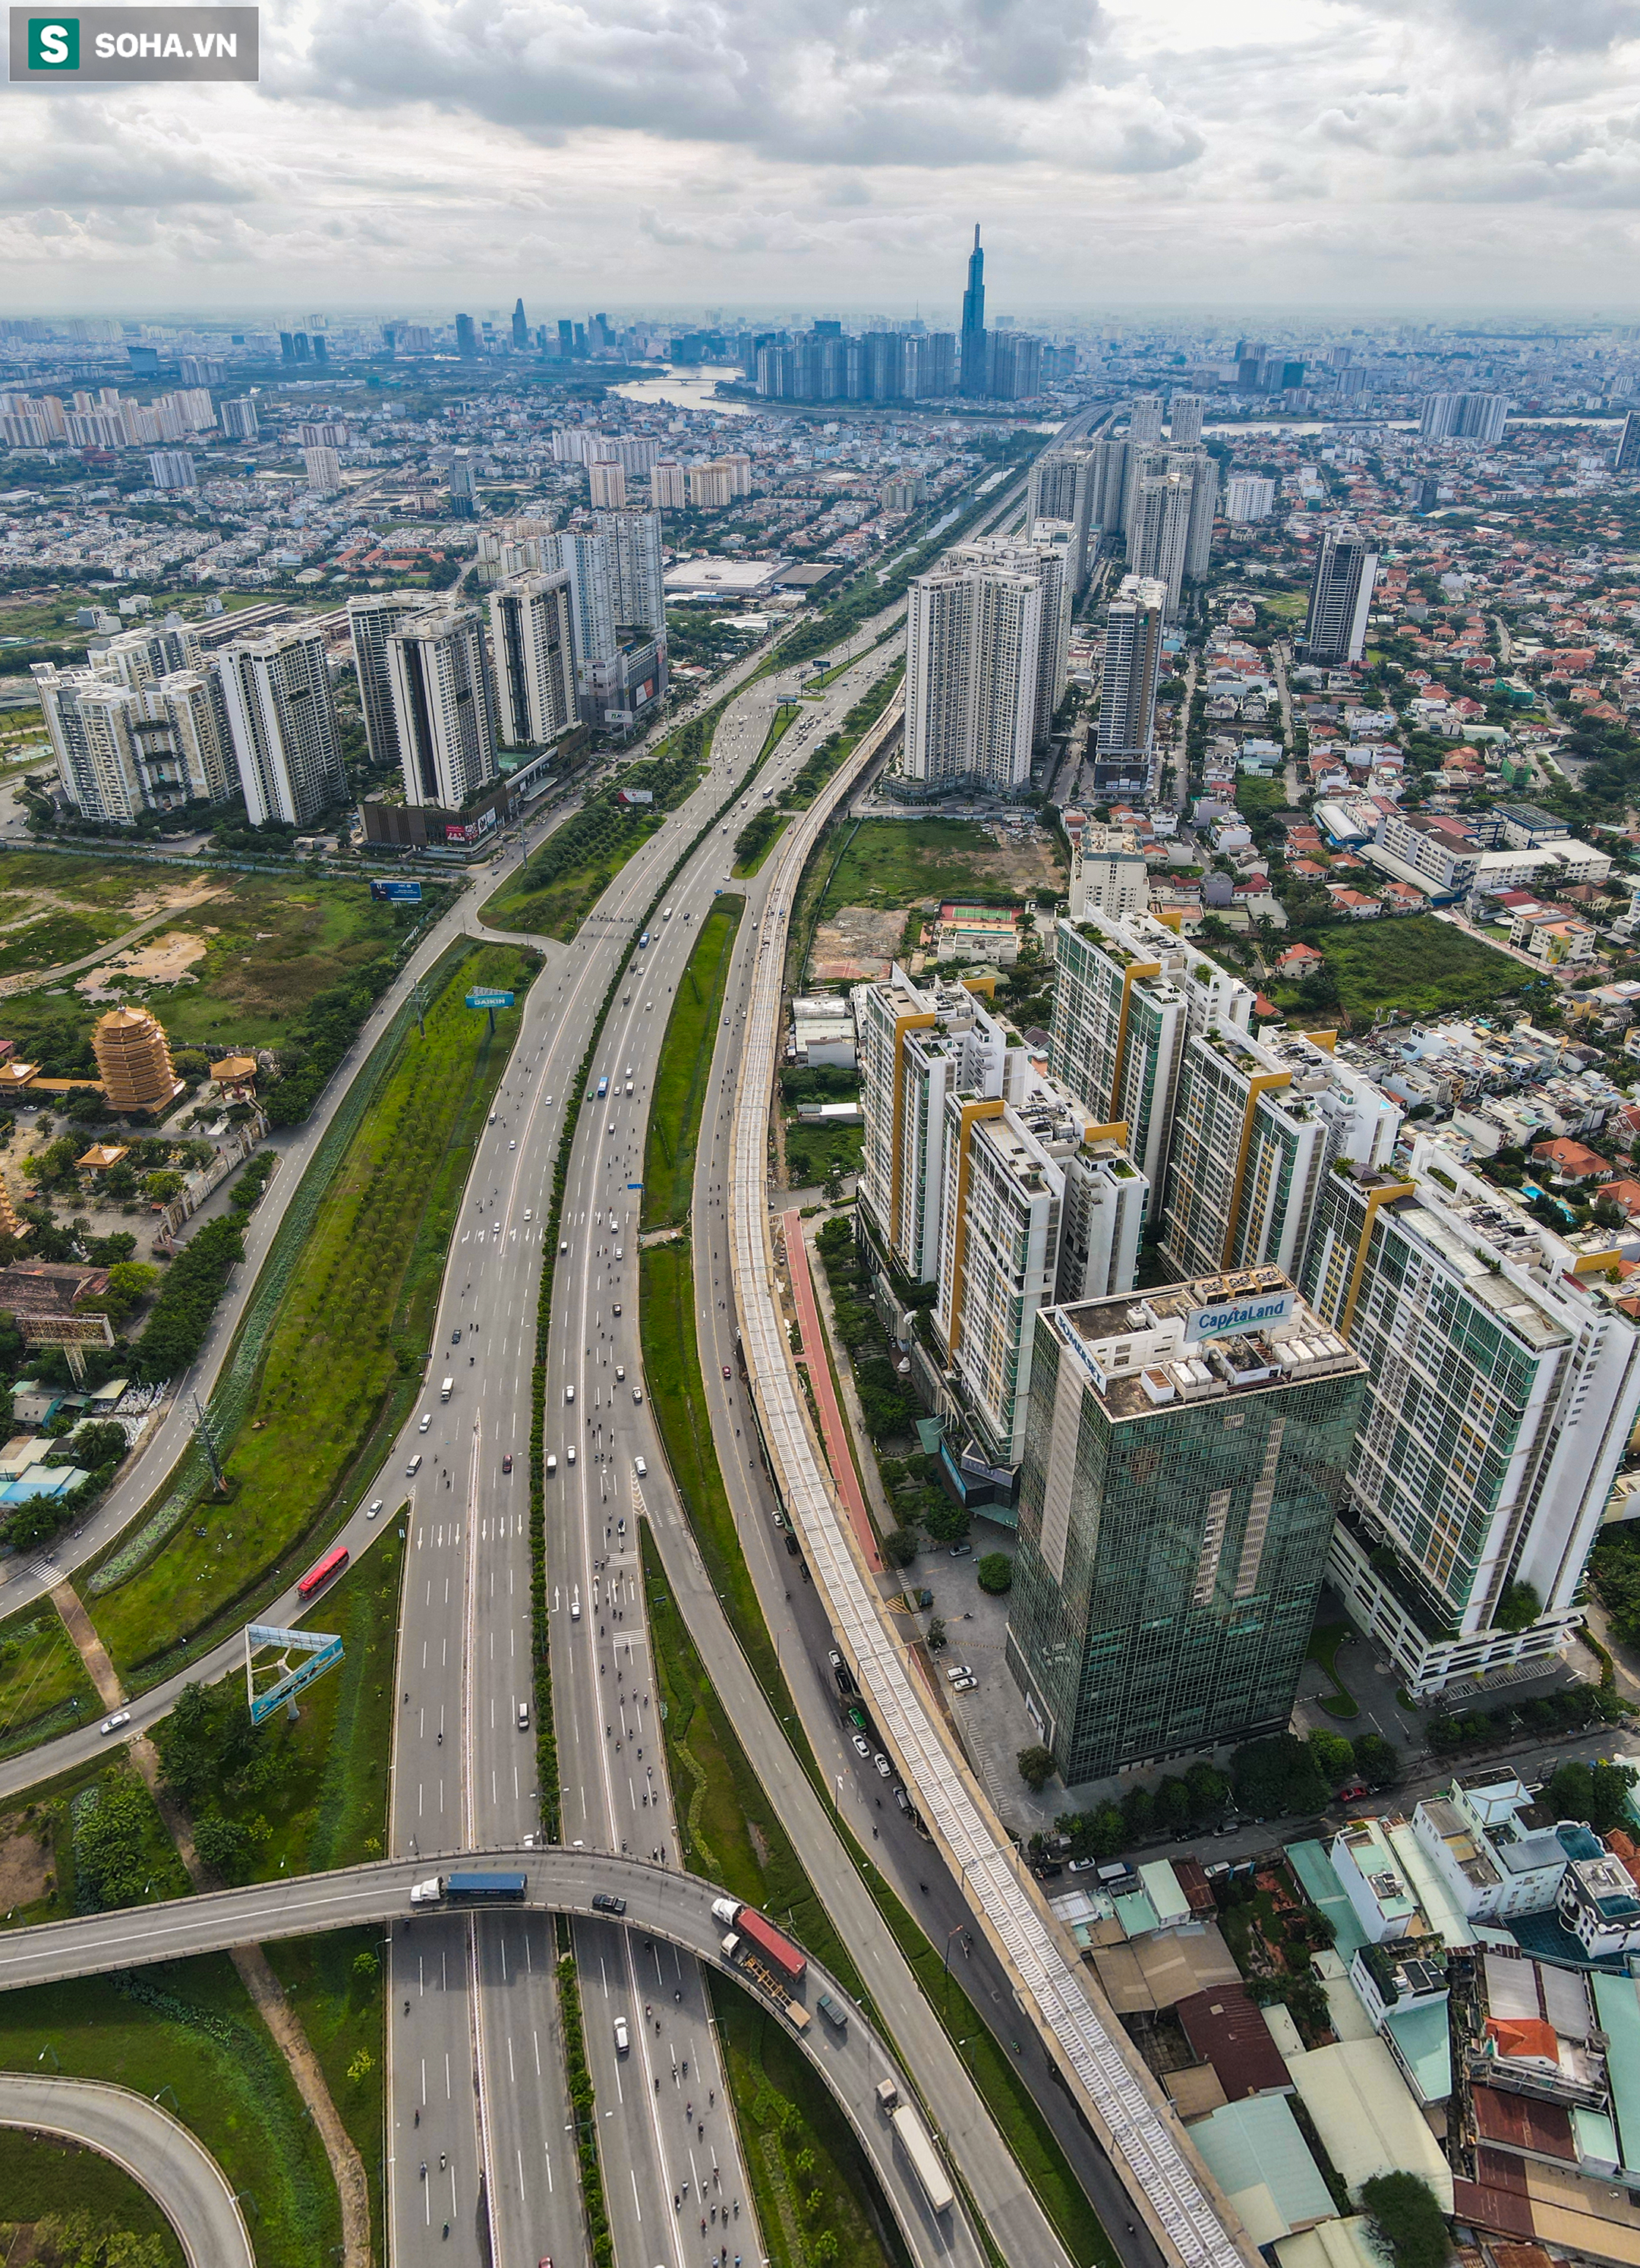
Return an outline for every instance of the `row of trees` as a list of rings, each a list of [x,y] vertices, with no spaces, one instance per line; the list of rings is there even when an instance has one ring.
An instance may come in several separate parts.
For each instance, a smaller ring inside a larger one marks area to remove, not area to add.
[[[1071,1837],[1074,1855],[1113,1859],[1135,1842],[1217,1820],[1235,1803],[1259,1819],[1307,1815],[1325,1808],[1340,1788],[1357,1785],[1377,1788],[1393,1785],[1400,1775],[1400,1756],[1395,1745],[1371,1733],[1355,1739],[1319,1728],[1302,1741],[1289,1734],[1246,1744],[1232,1754],[1229,1776],[1204,1760],[1185,1774],[1165,1776],[1153,1789],[1136,1786],[1118,1804],[1107,1801],[1089,1813],[1064,1813],[1054,1822],[1060,1834]],[[1053,1766],[1047,1750],[1038,1778],[1038,1750],[1021,1751],[1021,1775],[1036,1786],[1044,1784]]]

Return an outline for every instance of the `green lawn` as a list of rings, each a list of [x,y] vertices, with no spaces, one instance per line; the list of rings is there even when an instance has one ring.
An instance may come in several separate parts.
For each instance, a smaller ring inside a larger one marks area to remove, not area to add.
[[[362,2161],[369,2190],[373,2234],[378,2260],[386,2257],[384,2196],[385,1977],[386,1941],[381,1930],[363,1926],[311,1939],[276,1942],[265,1948],[270,1963],[284,1986],[324,2073],[333,2099]],[[361,1956],[372,1957],[379,1966],[355,1968]]]
[[[689,1217],[701,1118],[737,926],[746,902],[740,895],[718,896],[702,924],[669,1014],[659,1062],[646,1138],[642,1228],[684,1223]]]
[[[1374,1019],[1387,1008],[1415,1019],[1493,1009],[1503,996],[1518,996],[1531,978],[1528,970],[1483,943],[1430,915],[1328,924],[1309,938],[1323,954],[1336,986],[1341,1006],[1355,1018]],[[1304,998],[1295,987],[1279,987],[1275,995],[1278,1005],[1299,1007]]]
[[[0,2260],[33,2260],[21,2229],[48,2216],[88,2215],[100,2235],[116,2234],[159,2241],[166,2268],[183,2268],[184,2253],[164,2213],[137,2181],[107,2159],[63,2139],[0,2127]]]
[[[999,847],[976,822],[935,817],[901,821],[869,820],[859,825],[831,876],[819,914],[824,920],[845,905],[898,907],[924,899],[1007,892],[1010,885],[998,880]]]
[[[242,2200],[261,2268],[317,2268],[340,2242],[340,2210],[324,2152],[284,2064],[225,1954],[107,1977],[81,1978],[0,1994],[0,2069],[55,2072],[104,2079],[165,2102],[215,2157]]]
[[[13,1755],[85,1721],[100,1706],[94,1689],[53,1605],[42,1600],[0,1624],[0,1756]]]
[[[181,1643],[239,1619],[255,1599],[273,1596],[321,1543],[420,1388],[438,1282],[471,1156],[514,1040],[521,1010],[501,1012],[492,1042],[484,1018],[465,1008],[463,995],[474,982],[524,991],[532,970],[517,947],[486,945],[462,961],[427,1012],[425,1041],[410,1027],[325,1189],[266,1339],[250,1412],[233,1440],[223,1443],[234,1498],[218,1506],[206,1491],[188,1521],[153,1558],[94,1601],[96,1624],[122,1672],[151,1683],[178,1660]]]

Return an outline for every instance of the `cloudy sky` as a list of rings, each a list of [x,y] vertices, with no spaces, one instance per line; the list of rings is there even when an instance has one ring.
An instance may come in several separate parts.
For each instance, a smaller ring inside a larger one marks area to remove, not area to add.
[[[1621,0],[366,0],[262,6],[261,85],[8,91],[0,151],[0,306],[6,313],[216,311],[240,315],[487,312],[522,291],[532,318],[608,310],[911,313],[954,320],[971,223],[985,224],[991,312],[1031,319],[1100,312],[1326,310],[1329,314],[1592,312],[1640,318],[1640,11]]]

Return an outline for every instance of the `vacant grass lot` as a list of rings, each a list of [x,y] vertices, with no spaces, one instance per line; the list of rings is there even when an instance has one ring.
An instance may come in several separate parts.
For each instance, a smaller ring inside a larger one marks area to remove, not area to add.
[[[99,1708],[97,1695],[53,1605],[42,1600],[0,1624],[0,1756],[15,1754],[87,1719]]]
[[[81,1978],[0,1995],[0,2070],[49,2071],[106,2080],[153,2097],[168,2088],[166,2104],[212,2154],[242,2200],[261,2268],[314,2268],[340,2246],[339,2207],[324,2152],[283,2062],[250,2003],[226,1954],[107,1977]]]
[[[224,1460],[238,1493],[225,1506],[204,1503],[151,1562],[97,1601],[96,1624],[116,1663],[151,1682],[177,1645],[292,1580],[335,1521],[356,1462],[366,1467],[419,1388],[443,1257],[475,1145],[516,1035],[520,1010],[499,1012],[493,1042],[484,1016],[465,1008],[463,995],[474,983],[524,992],[531,965],[516,947],[486,945],[463,959],[427,1013],[425,1041],[411,1028],[335,1173],[269,1335],[252,1414]]]
[[[999,846],[975,822],[939,817],[903,821],[868,820],[861,824],[833,873],[820,910],[823,920],[845,905],[906,907],[921,899],[1008,892],[1011,885],[1000,873]]]
[[[1308,938],[1322,953],[1337,989],[1340,1005],[1354,1018],[1374,1020],[1388,1008],[1415,1019],[1495,1008],[1503,997],[1517,996],[1530,980],[1529,971],[1504,954],[1431,915],[1326,925]],[[1304,996],[1294,988],[1280,988],[1276,1004],[1285,1008],[1302,1005]]]
[[[55,910],[19,928],[0,933],[0,976],[62,966],[88,954],[120,933],[129,924],[122,917],[114,913]]]
[[[265,1948],[270,1963],[283,1984],[323,2070],[333,2099],[363,2162],[368,2188],[376,2258],[385,2259],[383,2123],[385,2056],[384,1993],[386,1940],[380,1929],[360,1927],[312,1939],[276,1942]]]
[[[642,1228],[684,1223],[689,1217],[701,1119],[737,926],[746,902],[739,895],[719,896],[703,923],[670,1011],[660,1059],[646,1138]]]
[[[159,2241],[167,2268],[184,2268],[183,2250],[162,2210],[133,2177],[95,2153],[63,2140],[11,2129],[0,2129],[0,2259],[33,2260],[22,2232],[28,2225],[53,2215],[88,2214],[97,2230]]]

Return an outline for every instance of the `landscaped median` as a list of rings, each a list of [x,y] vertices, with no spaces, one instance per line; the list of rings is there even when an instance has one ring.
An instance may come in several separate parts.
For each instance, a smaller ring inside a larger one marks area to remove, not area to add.
[[[536,964],[516,946],[482,946],[458,957],[426,1012],[425,1038],[409,1023],[336,1142],[321,1145],[282,1223],[210,1408],[231,1492],[219,1499],[197,1452],[190,1452],[144,1519],[94,1574],[87,1599],[104,1644],[133,1688],[155,1683],[288,1585],[344,1514],[357,1476],[384,1451],[421,1388],[439,1285],[470,1160],[515,1036],[521,1010],[501,1012],[495,1037],[463,999],[473,983],[524,991]]]
[[[643,1229],[685,1224],[690,1213],[700,1123],[737,928],[746,902],[739,895],[723,895],[715,899],[702,924],[675,997],[660,1057],[647,1128],[641,1222]]]

